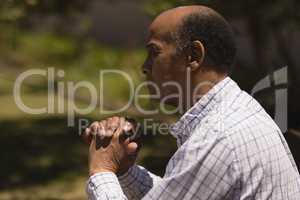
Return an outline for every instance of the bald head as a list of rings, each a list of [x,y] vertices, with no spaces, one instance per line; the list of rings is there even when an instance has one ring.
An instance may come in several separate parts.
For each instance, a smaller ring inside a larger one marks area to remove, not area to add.
[[[194,13],[201,12],[201,14],[206,14],[210,13],[213,14],[217,14],[216,12],[209,8],[204,6],[182,6],[184,7],[179,7],[167,10],[158,15],[153,22],[150,27],[150,31],[154,31],[158,29],[164,28],[165,30],[168,29],[168,31],[172,31],[178,27],[182,22],[185,17]]]
[[[222,16],[212,9],[204,6],[186,6],[174,8],[163,12],[154,20],[149,29],[150,33],[153,37],[163,38],[168,42],[176,42],[179,51],[183,51],[187,50],[186,47],[189,47],[190,43],[198,39],[204,46],[206,53],[206,60],[208,61],[218,69],[226,70],[233,64],[236,52],[233,32],[230,26]]]
[[[169,36],[175,32],[182,23],[184,18],[189,15],[198,11],[200,9],[204,11],[202,12],[206,12],[211,9],[208,8],[203,6],[185,6],[183,7],[179,7],[167,10],[158,15],[152,23],[149,28],[150,34],[152,34],[165,37],[165,38]]]

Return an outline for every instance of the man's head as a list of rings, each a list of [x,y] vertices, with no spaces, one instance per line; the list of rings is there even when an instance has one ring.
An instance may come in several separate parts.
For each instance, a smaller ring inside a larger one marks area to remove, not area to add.
[[[172,9],[164,12],[157,17],[150,26],[149,31],[149,38],[147,46],[148,50],[148,56],[143,66],[143,70],[147,76],[148,80],[155,82],[160,89],[163,97],[169,96],[172,94],[178,94],[178,88],[171,84],[163,85],[172,81],[178,83],[183,90],[184,94],[193,90],[200,82],[207,81],[216,81],[228,73],[234,61],[236,50],[233,33],[231,28],[224,18],[212,9],[202,6],[186,6]],[[166,102],[175,105],[181,104],[177,98],[169,98]],[[191,79],[187,81],[187,75],[189,69],[191,72]],[[187,84],[191,84],[191,88],[187,89]],[[188,102],[181,102],[184,104]]]

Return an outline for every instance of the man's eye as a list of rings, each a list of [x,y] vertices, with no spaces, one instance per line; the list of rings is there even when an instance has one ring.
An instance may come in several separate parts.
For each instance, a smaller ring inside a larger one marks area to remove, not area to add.
[[[147,47],[149,56],[153,57],[157,56],[161,53],[161,49],[155,45],[148,45]]]
[[[154,55],[156,55],[160,54],[160,50],[156,48],[152,48],[154,49],[151,49],[151,53]]]

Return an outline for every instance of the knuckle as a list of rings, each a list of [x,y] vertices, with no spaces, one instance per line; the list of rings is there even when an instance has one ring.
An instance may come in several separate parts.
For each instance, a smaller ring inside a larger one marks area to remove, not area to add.
[[[114,116],[113,119],[115,121],[119,121],[120,117],[116,116]]]
[[[113,119],[113,117],[109,117],[108,120],[110,123]]]
[[[88,135],[90,134],[90,128],[86,128],[84,131],[85,134]]]
[[[105,120],[101,120],[103,121],[98,122],[99,126],[105,127],[105,126],[107,123],[107,121]]]
[[[96,123],[94,125],[94,123],[90,126],[91,130],[92,131],[94,131],[92,132],[96,131],[99,125]]]
[[[97,123],[96,121],[94,122],[89,126],[92,127],[93,127],[98,124]]]

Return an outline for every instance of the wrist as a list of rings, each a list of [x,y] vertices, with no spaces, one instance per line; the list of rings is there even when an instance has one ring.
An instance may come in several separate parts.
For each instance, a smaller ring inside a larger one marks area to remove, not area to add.
[[[124,171],[126,170],[122,171],[120,171],[116,173],[117,177],[122,176],[127,173],[128,170]]]
[[[127,168],[121,169],[115,174],[119,177],[122,176],[128,172],[131,167]]]
[[[89,172],[89,176],[92,176],[98,173],[112,173],[116,174],[116,172],[115,171],[111,169],[100,168],[98,169],[90,169]]]

